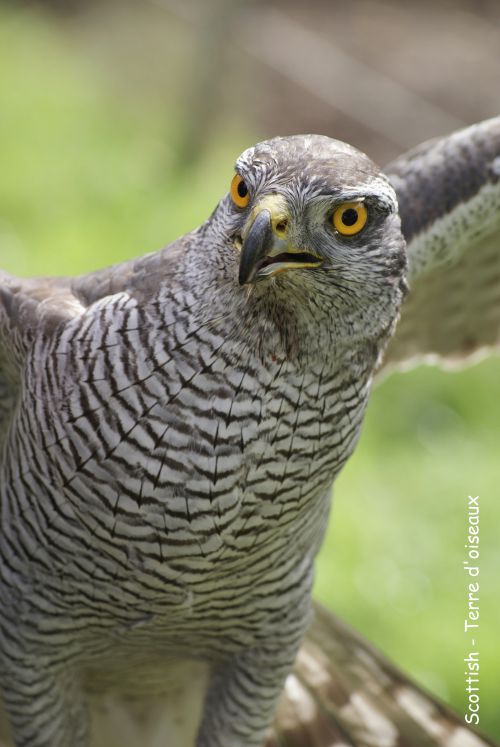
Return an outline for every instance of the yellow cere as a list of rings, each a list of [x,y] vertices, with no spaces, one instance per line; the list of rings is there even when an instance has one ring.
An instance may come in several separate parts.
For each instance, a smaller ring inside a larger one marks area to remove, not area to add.
[[[247,186],[244,180],[239,174],[235,174],[232,180],[230,191],[231,197],[236,206],[240,208],[243,208],[247,206],[250,200],[250,194]]]
[[[346,202],[338,206],[333,213],[332,221],[335,229],[341,234],[347,236],[355,235],[361,231],[367,222],[368,214],[367,210],[363,203],[359,202]]]

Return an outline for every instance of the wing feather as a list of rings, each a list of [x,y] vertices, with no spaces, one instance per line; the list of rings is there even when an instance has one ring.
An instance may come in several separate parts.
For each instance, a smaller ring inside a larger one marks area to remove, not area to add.
[[[48,335],[69,319],[81,314],[95,302],[118,293],[126,292],[140,299],[150,299],[160,282],[173,282],[173,271],[176,259],[182,253],[187,235],[160,251],[75,278],[60,277],[19,279],[0,270],[0,455],[8,426],[20,392],[24,358],[35,340],[42,335]]]
[[[72,294],[67,280],[63,278],[17,279],[0,270],[0,455],[9,423],[20,392],[23,363],[26,354],[36,337],[44,332],[48,332],[70,316],[80,312],[82,307]]]
[[[500,348],[500,116],[453,134],[421,145],[388,166],[385,170],[397,191],[403,231],[408,245],[410,293],[405,303],[396,333],[387,350],[384,364],[406,364],[423,359],[438,360],[442,362],[459,362],[484,350]]]
[[[337,617],[316,604],[314,621],[299,653],[294,671],[288,678],[275,718],[274,727],[264,747],[408,747],[494,747],[495,743],[468,728],[463,719],[418,686],[393,665],[377,650]]]

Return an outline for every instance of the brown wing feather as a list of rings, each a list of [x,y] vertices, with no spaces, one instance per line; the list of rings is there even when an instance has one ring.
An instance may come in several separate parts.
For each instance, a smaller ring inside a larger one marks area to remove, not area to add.
[[[408,244],[410,293],[403,309],[400,323],[386,353],[384,364],[403,364],[424,358],[458,362],[484,349],[500,347],[500,117],[466,129],[447,137],[424,144],[387,167],[386,172],[396,188],[402,220],[402,228]]]
[[[293,674],[289,676],[276,715],[273,730],[264,747],[439,747],[495,747],[495,743],[468,728],[463,719],[412,682],[377,650],[335,616],[316,604],[316,617],[299,654]]]

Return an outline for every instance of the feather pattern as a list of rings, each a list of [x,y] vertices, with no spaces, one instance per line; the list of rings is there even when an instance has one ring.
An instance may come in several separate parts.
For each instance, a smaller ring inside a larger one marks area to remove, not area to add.
[[[455,365],[468,358],[500,347],[500,116],[448,136],[422,144],[386,167],[386,172],[396,190],[403,229],[408,248],[410,293],[404,305],[396,333],[389,345],[382,366],[406,366],[426,360]]]
[[[319,605],[315,605],[315,617],[299,653],[292,673],[288,677],[272,725],[263,747],[498,747],[497,743],[471,730],[458,715],[407,677],[382,654],[342,621]],[[174,683],[165,695],[165,680],[142,701],[117,695],[111,691],[95,695],[91,701],[94,727],[92,747],[187,747],[193,746],[207,680],[201,668],[183,664],[173,671]],[[0,747],[11,747],[5,717],[0,710]]]

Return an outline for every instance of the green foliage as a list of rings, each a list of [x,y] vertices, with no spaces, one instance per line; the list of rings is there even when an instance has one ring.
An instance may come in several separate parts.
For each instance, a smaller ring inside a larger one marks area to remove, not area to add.
[[[498,483],[500,404],[498,396],[500,365],[496,358],[456,375],[427,368],[390,377],[374,392],[360,446],[337,483],[333,518],[318,563],[317,596],[335,609],[432,690],[451,702],[461,714],[465,704],[462,660],[468,651],[462,624],[466,610],[466,579],[463,569],[467,494],[481,495],[481,628],[478,636],[481,659],[481,726],[492,735],[500,736],[497,673],[500,669],[500,648],[497,643],[500,620],[496,574],[500,561]],[[184,116],[175,98],[164,105],[149,97],[139,101],[114,89],[70,44],[59,29],[31,12],[6,13],[0,14],[0,83],[2,94],[0,117],[0,266],[18,274],[82,272],[155,249],[206,219],[229,182],[235,155],[256,138],[242,128],[221,132],[217,141],[210,143],[202,163],[187,173],[171,173]]]
[[[22,274],[82,272],[157,249],[207,218],[228,186],[236,156],[253,138],[240,127],[237,134],[227,129],[216,142],[210,143],[203,161],[188,174],[172,173],[171,164],[176,162],[175,148],[182,136],[178,102],[172,101],[165,106],[156,98],[138,101],[117,91],[110,81],[105,81],[46,20],[31,13],[4,14],[0,16],[0,85],[2,92],[0,119],[0,261],[3,267]]]

